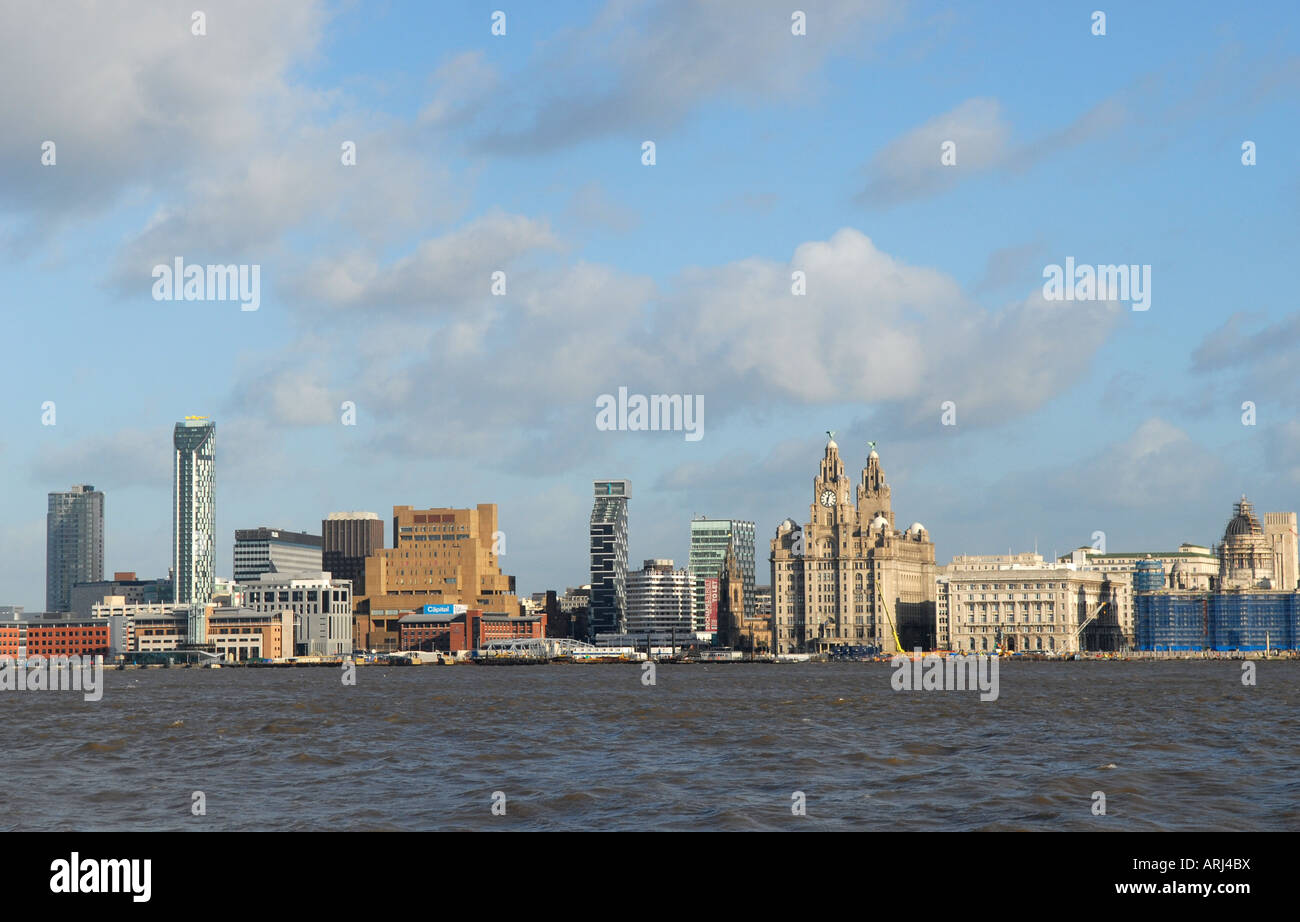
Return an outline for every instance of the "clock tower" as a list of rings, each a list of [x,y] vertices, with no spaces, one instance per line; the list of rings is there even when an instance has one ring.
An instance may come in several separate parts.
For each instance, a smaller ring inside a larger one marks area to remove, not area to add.
[[[813,484],[813,499],[810,509],[810,522],[818,525],[831,526],[852,520],[851,483],[845,475],[843,462],[839,455],[838,446],[834,439],[834,431],[831,429],[822,461]]]
[[[892,653],[918,646],[933,649],[937,631],[934,546],[926,529],[916,522],[902,532],[896,528],[890,488],[873,442],[857,485],[847,478],[833,430],[829,435],[814,483],[808,523],[802,527],[790,518],[781,523],[771,544],[774,650],[779,653],[829,653],[838,648]]]

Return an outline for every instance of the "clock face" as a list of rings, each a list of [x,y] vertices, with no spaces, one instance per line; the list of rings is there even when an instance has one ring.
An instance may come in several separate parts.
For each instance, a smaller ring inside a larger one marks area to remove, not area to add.
[[[824,490],[820,497],[820,501],[823,506],[830,507],[834,507],[836,500],[836,496],[834,492],[830,490]]]

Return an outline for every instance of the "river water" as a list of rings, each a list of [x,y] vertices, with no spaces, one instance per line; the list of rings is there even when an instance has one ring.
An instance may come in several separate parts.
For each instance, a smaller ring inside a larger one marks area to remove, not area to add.
[[[1240,662],[1141,662],[1003,663],[997,701],[981,701],[977,692],[895,692],[885,664],[660,665],[650,686],[637,665],[506,667],[359,667],[350,687],[333,668],[106,671],[102,701],[88,702],[77,692],[11,691],[0,693],[0,738],[5,754],[5,784],[0,785],[0,829],[11,830],[560,830],[1248,830],[1300,828],[1300,663],[1260,663],[1255,686],[1242,685]],[[1104,794],[1106,815],[1094,815],[1095,791]],[[191,812],[201,790],[206,814]]]

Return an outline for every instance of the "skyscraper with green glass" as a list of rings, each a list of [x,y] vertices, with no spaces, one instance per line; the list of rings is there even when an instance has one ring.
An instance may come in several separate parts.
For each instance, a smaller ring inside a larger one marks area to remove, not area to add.
[[[729,548],[733,551],[743,575],[745,618],[755,617],[755,526],[752,521],[711,519],[701,516],[691,520],[689,567],[692,578],[692,620],[696,631],[712,630],[708,623],[710,614],[707,609],[705,580],[719,577]]]

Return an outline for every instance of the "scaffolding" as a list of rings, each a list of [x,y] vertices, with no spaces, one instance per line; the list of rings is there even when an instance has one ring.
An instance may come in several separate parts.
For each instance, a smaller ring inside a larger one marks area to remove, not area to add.
[[[1249,651],[1270,649],[1296,649],[1300,641],[1300,592],[1246,591],[1199,593],[1146,592],[1135,595],[1135,631],[1138,649],[1178,651]]]

